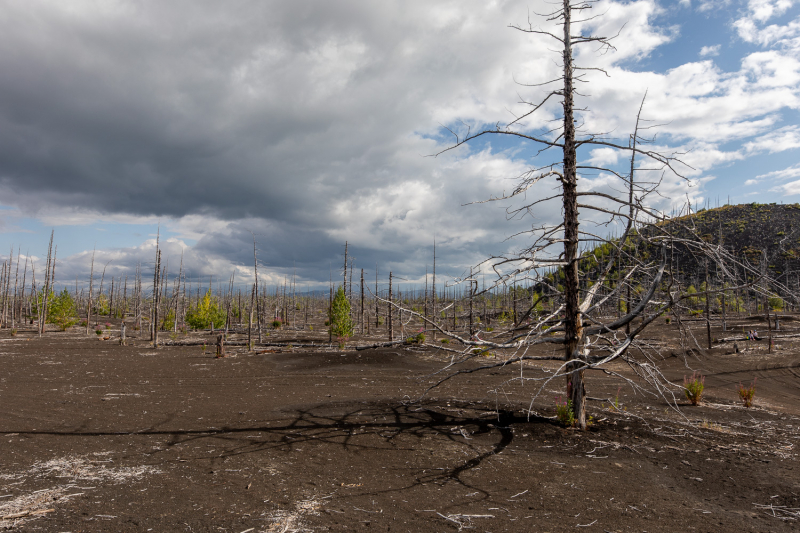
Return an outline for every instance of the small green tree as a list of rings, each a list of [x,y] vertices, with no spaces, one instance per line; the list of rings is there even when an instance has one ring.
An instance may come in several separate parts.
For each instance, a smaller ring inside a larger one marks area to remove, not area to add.
[[[47,322],[57,325],[63,331],[70,327],[78,322],[77,315],[77,309],[74,300],[66,288],[62,292],[57,295],[51,291],[48,301],[48,311],[46,316]]]
[[[167,331],[174,329],[175,323],[175,314],[174,309],[170,309],[163,318],[161,326],[161,329]]]
[[[352,336],[353,332],[353,323],[350,315],[351,309],[350,304],[345,294],[343,287],[339,286],[333,301],[330,320],[331,327],[331,331],[334,337],[341,339],[346,339]]]
[[[195,309],[188,311],[186,318],[186,323],[191,327],[195,329],[205,329],[210,327],[212,323],[216,329],[224,327],[226,319],[226,313],[219,305],[217,299],[211,296],[211,291],[208,290]]]
[[[96,298],[93,302],[93,313],[97,316],[104,316],[110,314],[109,300],[107,296],[101,293]]]

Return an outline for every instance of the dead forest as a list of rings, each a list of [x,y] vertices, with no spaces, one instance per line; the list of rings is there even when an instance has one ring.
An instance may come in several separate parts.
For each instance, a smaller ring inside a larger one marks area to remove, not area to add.
[[[105,324],[125,325],[129,336],[146,339],[155,344],[178,342],[192,331],[247,335],[248,346],[267,342],[271,331],[296,332],[317,342],[345,344],[349,339],[334,338],[331,313],[335,293],[340,287],[346,297],[353,335],[387,343],[416,342],[460,343],[464,338],[501,342],[518,337],[519,331],[556,324],[563,301],[563,270],[551,269],[538,276],[498,277],[477,267],[464,278],[444,277],[433,269],[421,283],[410,283],[400,275],[359,268],[343,246],[343,260],[336,277],[326,289],[312,289],[296,276],[286,277],[283,284],[269,286],[259,280],[257,271],[267,268],[256,261],[253,267],[254,282],[245,287],[232,276],[222,283],[222,276],[210,275],[207,280],[189,279],[181,261],[175,273],[157,250],[153,263],[138,265],[130,275],[111,275],[93,264],[88,279],[59,280],[53,234],[45,261],[38,262],[13,250],[3,261],[0,279],[0,323],[4,329],[36,328],[40,333],[74,327],[83,328],[88,336],[104,336]],[[750,236],[729,253],[736,260],[726,265],[702,260],[693,261],[685,246],[677,244],[670,247],[669,284],[664,283],[649,310],[657,309],[665,293],[679,287],[684,297],[663,314],[666,321],[701,321],[725,327],[727,320],[752,315],[771,316],[765,327],[780,328],[779,313],[796,311],[800,269],[793,268],[792,248],[760,249],[749,244],[755,236]],[[600,275],[599,268],[617,248],[624,250],[596,294],[599,315],[620,318],[641,301],[648,273],[631,275],[625,256],[639,263],[654,251],[649,239],[633,237],[618,247],[613,240],[581,253],[582,294],[586,294]],[[728,206],[673,219],[694,225],[733,208]],[[738,222],[727,220],[718,240],[733,240],[729,227],[740,227]],[[782,210],[794,213],[794,205]]]

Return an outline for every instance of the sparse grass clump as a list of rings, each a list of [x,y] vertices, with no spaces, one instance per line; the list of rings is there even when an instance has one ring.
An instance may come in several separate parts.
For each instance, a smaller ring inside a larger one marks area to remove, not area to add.
[[[738,388],[738,393],[744,407],[748,408],[752,406],[752,405],[756,390],[755,383],[756,379],[755,377],[750,386],[748,387],[743,386],[741,381]]]
[[[702,398],[704,387],[705,377],[694,372],[693,373],[690,379],[684,376],[684,391],[687,398],[693,406],[697,406]]]

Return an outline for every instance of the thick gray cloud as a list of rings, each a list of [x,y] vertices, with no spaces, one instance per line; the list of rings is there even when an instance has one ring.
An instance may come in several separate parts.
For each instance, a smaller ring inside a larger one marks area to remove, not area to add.
[[[250,264],[253,231],[258,235],[261,258],[277,278],[295,268],[308,280],[325,279],[329,263],[338,262],[344,240],[351,241],[360,266],[384,265],[418,277],[424,272],[434,234],[440,243],[441,263],[458,275],[464,266],[513,246],[502,239],[528,226],[559,216],[558,204],[536,211],[536,219],[508,222],[500,204],[461,207],[512,188],[513,178],[528,169],[522,155],[507,147],[493,150],[481,145],[430,158],[451,140],[441,137],[441,125],[479,125],[509,118],[508,108],[520,109],[514,78],[530,82],[555,77],[558,67],[548,42],[507,29],[508,23],[525,23],[528,11],[547,11],[550,3],[460,1],[419,2],[395,0],[378,2],[172,1],[7,1],[0,12],[0,192],[4,203],[54,225],[75,223],[81,212],[89,219],[160,219],[181,235],[197,241],[185,257],[197,277]],[[669,97],[688,101],[674,135],[684,135],[698,125],[716,127],[707,117],[716,105],[703,95],[665,89],[682,73],[638,75],[615,67],[615,62],[642,57],[672,37],[650,25],[660,9],[653,0],[623,3],[605,2],[604,26],[614,30],[631,20],[617,55],[597,59],[617,77],[597,86],[595,112],[586,117],[600,131],[627,131],[644,87],[650,87],[659,109],[669,108]],[[138,247],[101,251],[119,270],[149,259],[150,241]],[[713,84],[719,76],[707,61],[684,70]],[[87,253],[69,259],[64,275],[83,273]],[[696,156],[710,160],[737,159],[712,147]],[[525,127],[536,128],[552,117],[552,106]],[[743,112],[719,119],[730,125],[755,115]],[[740,94],[723,88],[717,104]],[[678,197],[686,193],[684,185],[668,184]],[[549,183],[531,193],[549,193]],[[761,114],[774,112],[774,106],[763,106]],[[732,77],[723,81],[739,88]],[[175,240],[172,255],[182,246]]]
[[[490,191],[471,168],[447,175],[441,171],[452,158],[424,158],[442,147],[428,136],[459,115],[476,120],[484,111],[485,101],[510,81],[509,64],[498,61],[511,32],[485,33],[486,15],[499,22],[498,29],[522,14],[517,5],[447,2],[433,7],[405,2],[338,2],[301,6],[284,2],[191,2],[38,2],[12,3],[0,16],[0,69],[9,74],[0,84],[0,177],[5,201],[35,214],[50,213],[54,205],[105,214],[180,218],[196,214],[230,223],[220,232],[205,230],[193,252],[220,255],[238,263],[246,263],[251,230],[259,234],[265,263],[285,267],[295,261],[307,266],[335,258],[344,239],[355,240],[364,263],[399,261],[439,232],[443,252],[451,240],[458,252],[476,256],[477,249],[458,250],[475,228],[481,236],[504,219],[471,223],[459,205],[488,196]]]

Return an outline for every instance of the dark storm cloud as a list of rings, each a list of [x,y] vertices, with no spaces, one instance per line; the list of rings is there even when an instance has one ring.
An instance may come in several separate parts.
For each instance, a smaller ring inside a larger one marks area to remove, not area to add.
[[[432,121],[396,113],[398,102],[409,96],[390,85],[403,75],[415,74],[401,57],[399,37],[390,4],[385,12],[359,3],[320,4],[299,9],[284,2],[197,3],[163,2],[110,3],[93,12],[94,3],[59,4],[14,3],[0,15],[1,67],[6,75],[0,85],[0,174],[3,184],[23,197],[35,192],[66,195],[72,205],[115,212],[178,217],[207,209],[228,220],[250,215],[308,225],[305,210],[324,216],[326,204],[344,192],[372,186],[392,155],[384,140],[432,126]],[[53,200],[46,195],[24,199],[33,209]]]
[[[466,10],[459,2],[432,7],[406,2],[344,2],[301,5],[283,2],[30,2],[9,4],[0,15],[0,68],[6,74],[0,82],[0,180],[4,201],[36,216],[58,206],[101,213],[175,218],[198,214],[231,224],[221,234],[210,229],[199,239],[195,252],[218,255],[240,265],[249,263],[250,232],[262,230],[262,260],[279,268],[295,264],[311,271],[334,257],[348,235],[361,246],[363,261],[405,261],[423,241],[431,241],[442,212],[457,220],[458,205],[488,195],[485,185],[466,183],[444,190],[452,176],[434,175],[448,159],[424,158],[441,147],[418,133],[436,133],[439,122],[453,120],[447,113],[478,116],[483,104],[474,102],[474,90],[493,95],[485,70],[500,49],[474,40],[482,34],[473,25],[483,15],[507,19],[499,8]],[[437,200],[423,209],[420,187]],[[472,63],[476,73],[468,91],[463,83]],[[414,224],[398,229],[414,211]]]
[[[513,75],[523,73],[528,82],[551,78],[557,68],[546,43],[506,29],[507,24],[526,20],[528,5],[502,1],[383,2],[175,1],[30,0],[4,3],[0,21],[0,203],[58,226],[60,213],[86,211],[88,218],[157,217],[181,239],[198,241],[185,254],[188,267],[196,276],[252,263],[252,231],[258,234],[260,260],[278,276],[296,268],[307,279],[326,279],[328,265],[338,263],[345,239],[351,243],[359,266],[392,268],[411,276],[423,276],[434,234],[439,242],[440,264],[459,275],[465,265],[518,245],[502,242],[506,236],[559,215],[559,206],[536,210],[536,220],[507,221],[501,205],[462,207],[466,203],[503,193],[527,167],[509,146],[489,151],[484,145],[430,158],[452,140],[440,138],[440,124],[477,126],[511,117],[504,111],[518,99]],[[153,242],[137,247],[100,251],[119,270],[149,259]],[[612,22],[637,13],[636,35],[648,34],[652,1],[616,5]],[[642,38],[627,45],[629,57],[654,46],[663,40]],[[86,267],[86,253],[74,256],[74,267],[65,266],[65,275]],[[179,261],[181,243],[170,243],[172,262]]]

